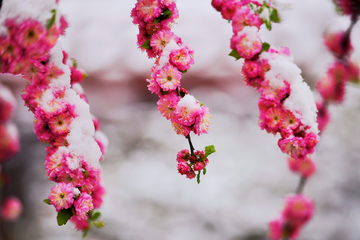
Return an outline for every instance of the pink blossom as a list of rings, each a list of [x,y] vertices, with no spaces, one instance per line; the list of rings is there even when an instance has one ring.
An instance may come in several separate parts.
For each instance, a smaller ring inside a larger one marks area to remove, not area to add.
[[[279,138],[278,144],[282,152],[294,158],[304,158],[304,157],[307,153],[306,144],[303,138],[297,137],[290,137],[292,138],[280,139]]]
[[[265,121],[266,125],[265,130],[266,128],[267,132],[275,134],[277,133],[279,126],[280,128],[281,121],[283,117],[283,113],[282,109],[277,107],[273,107],[268,109],[265,114]]]
[[[190,126],[195,123],[196,118],[201,110],[200,104],[197,101],[194,97],[190,95],[187,95],[181,99],[178,103],[175,110],[175,115],[177,116],[179,123],[184,124],[182,125]]]
[[[57,115],[53,115],[53,116],[48,122],[48,126],[54,134],[60,134],[58,135],[68,134],[70,131],[70,125],[74,117],[68,112],[65,112]]]
[[[325,33],[324,36],[324,43],[327,48],[336,56],[338,57],[342,57],[348,55],[353,49],[353,48],[351,44],[350,39],[348,35],[346,35],[345,31],[339,31],[341,32],[331,33]],[[344,43],[344,38],[348,38],[348,39],[345,45]]]
[[[281,119],[281,127],[286,128],[295,129],[299,126],[300,122],[300,119],[296,118],[294,114],[290,111],[288,110],[284,110]]]
[[[181,97],[177,96],[176,92],[170,92],[170,93],[165,95],[161,98],[159,100],[157,103],[159,112],[161,113],[161,115],[167,119],[173,119],[175,116],[174,112],[176,106],[180,100],[180,98]]]
[[[16,155],[20,150],[20,143],[19,134],[16,125],[12,123],[8,123],[4,124],[0,124],[0,163],[8,160]]]
[[[95,187],[91,195],[92,197],[92,198],[94,209],[100,208],[103,202],[103,198],[106,193],[106,190],[99,182]]]
[[[169,56],[170,60],[170,64],[171,63],[179,69],[179,70],[184,71],[190,68],[190,65],[194,64],[194,60],[193,57],[194,51],[190,50],[189,47],[185,46],[184,47],[174,50],[171,51]]]
[[[69,24],[68,23],[66,19],[63,15],[61,15],[60,20],[60,24],[59,31],[60,35],[65,35],[65,31]]]
[[[226,1],[228,0],[212,0],[211,3],[211,4],[217,11],[221,11],[222,4]]]
[[[247,7],[241,7],[243,8],[238,8],[232,18],[232,23],[233,33],[235,34],[241,31],[242,31],[245,26],[256,26],[259,30],[262,23],[262,22],[260,18],[257,14],[252,13],[251,9]]]
[[[58,211],[62,209],[67,209],[71,207],[74,201],[73,186],[72,184],[66,183],[58,183],[56,186],[51,189],[51,193],[49,197],[50,202]]]
[[[8,61],[6,62],[10,63],[17,60],[21,55],[20,53],[21,49],[15,42],[10,40],[9,38],[1,37],[0,40],[0,55],[3,61]]]
[[[70,221],[74,223],[76,231],[77,230],[84,231],[88,230],[91,226],[89,222],[88,223],[87,219],[81,219],[74,215],[74,216],[71,217]]]
[[[43,64],[42,64],[38,61],[30,60],[29,68],[25,71],[24,70],[24,74],[23,78],[34,83],[37,82],[39,82],[44,78],[46,70]]]
[[[194,171],[199,171],[203,170],[204,166],[204,163],[202,162],[197,162],[194,166]]]
[[[163,68],[162,67],[158,73],[157,72],[156,79],[157,83],[159,84],[163,91],[170,91],[174,90],[178,87],[180,86],[180,82],[182,74],[176,68],[169,64],[166,64]]]
[[[0,124],[3,124],[10,120],[14,112],[16,105],[16,100],[12,93],[10,89],[0,84]]]
[[[186,175],[188,179],[192,179],[195,178],[196,175],[194,171],[190,170],[192,171],[189,171]]]
[[[231,38],[231,48],[236,50],[240,56],[246,59],[249,59],[253,57],[261,51],[262,47],[262,43],[256,31],[253,31],[257,28],[253,27],[245,27],[244,30],[235,35]]]
[[[175,134],[181,135],[186,137],[191,131],[191,128],[188,126],[182,124],[174,120],[172,122],[172,126],[174,130],[177,133]]]
[[[86,193],[81,193],[81,196],[76,199],[74,203],[75,208],[76,212],[76,216],[80,219],[86,219],[87,215],[88,212],[94,208],[92,201],[92,199],[90,195]]]
[[[159,5],[158,0],[138,0],[133,11],[132,12],[132,17],[134,17],[134,23],[138,23],[139,19],[145,22],[149,22],[153,20],[155,18],[159,17],[162,11]]]
[[[327,106],[325,102],[323,101],[317,101],[316,104],[318,112],[317,116],[317,120],[319,131],[322,132],[325,128],[329,122],[330,120],[330,114],[329,114]]]
[[[16,41],[23,47],[31,51],[36,48],[42,48],[39,45],[41,39],[44,38],[45,30],[39,22],[35,20],[29,19],[24,21],[18,26],[15,37]]]
[[[226,2],[225,0],[221,6],[221,13],[224,19],[228,19],[226,20],[232,19],[237,9],[241,4],[238,0],[227,0]]]
[[[312,159],[311,158],[307,158],[303,160],[292,158],[289,157],[287,160],[288,162],[289,169],[294,172],[299,174],[304,177],[307,178],[313,175],[316,170],[316,166]]]
[[[283,236],[283,233],[284,219],[281,217],[271,221],[269,224],[269,231],[268,235],[269,239],[274,240],[281,240]]]
[[[335,2],[339,7],[344,14],[349,15],[357,14],[359,13],[355,11],[358,11],[360,3],[356,0],[335,0]]]
[[[242,68],[242,71],[245,76],[249,78],[255,78],[259,76],[260,68],[258,62],[247,59],[246,58]]]
[[[186,162],[182,161],[183,162],[178,162],[178,163],[177,167],[178,171],[181,175],[188,174],[188,173],[190,170],[190,168]]]
[[[23,207],[20,201],[17,197],[9,197],[5,198],[1,206],[1,214],[2,218],[8,221],[14,222],[15,221],[19,218],[22,212],[23,208]]]
[[[190,156],[190,154],[189,150],[185,149],[184,149],[180,151],[179,151],[177,155],[177,161],[180,162],[186,161],[189,160]]]
[[[200,134],[204,134],[208,133],[209,128],[211,123],[212,117],[210,113],[209,114],[209,109],[206,107],[201,107],[200,111],[197,112],[199,113],[197,117],[195,117],[196,119],[193,129],[194,133],[200,136]]]
[[[70,67],[71,73],[71,84],[78,83],[82,82],[84,79],[84,73],[78,69],[74,68],[75,67]]]
[[[314,210],[314,205],[312,201],[308,198],[300,194],[296,195],[290,196],[286,198],[285,207],[282,213],[282,215],[291,226],[298,226],[298,227],[303,225],[309,220],[310,220],[313,214]]]
[[[150,41],[150,45],[153,49],[153,51],[157,54],[162,53],[162,52],[168,43],[173,39],[174,39],[174,34],[169,30],[162,30],[160,31],[159,31],[152,36]]]

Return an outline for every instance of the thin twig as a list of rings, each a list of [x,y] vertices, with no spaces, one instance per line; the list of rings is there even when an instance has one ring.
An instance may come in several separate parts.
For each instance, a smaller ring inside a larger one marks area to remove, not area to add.
[[[186,137],[188,140],[190,148],[191,154],[193,156],[194,156],[194,152],[195,148],[193,146],[190,135],[189,133]]]

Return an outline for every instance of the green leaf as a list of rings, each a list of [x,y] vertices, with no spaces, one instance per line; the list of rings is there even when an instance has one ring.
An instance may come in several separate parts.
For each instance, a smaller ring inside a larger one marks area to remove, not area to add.
[[[88,77],[88,75],[84,72],[82,72],[83,79],[89,78]]]
[[[88,176],[90,174],[86,171],[82,171],[85,176],[85,180]]]
[[[75,58],[71,58],[72,62],[73,68],[77,68],[77,62]]]
[[[231,19],[228,19],[228,23],[231,23]]]
[[[49,205],[51,205],[51,204],[49,199],[44,199],[43,202]]]
[[[152,47],[150,45],[150,38],[146,40],[141,46],[143,48],[147,49],[151,49]]]
[[[169,93],[169,91],[163,91],[161,88],[160,91],[161,95],[165,95]]]
[[[205,175],[207,171],[205,167],[203,169],[203,175]]]
[[[258,12],[258,14],[261,14],[263,12],[264,8],[263,6],[261,7],[260,8]]]
[[[199,185],[200,181],[200,170],[197,175],[197,182]]]
[[[272,28],[272,26],[270,21],[265,21],[267,22],[264,22],[266,27],[270,32]]]
[[[93,213],[90,218],[93,222],[94,221],[98,220],[101,215],[101,213],[97,211],[98,212]]]
[[[187,72],[187,68],[185,71],[179,70],[181,73],[186,73]]]
[[[168,9],[165,9],[161,14],[160,16],[154,19],[154,23],[155,25],[159,23],[160,21],[171,18],[171,17],[173,14],[174,13],[170,10]]]
[[[270,44],[265,42],[263,42],[262,47],[262,48],[261,52],[265,52],[268,51],[269,47],[270,49]]]
[[[271,7],[265,2],[267,1],[263,1],[263,6],[264,6],[269,9]]]
[[[90,229],[89,227],[88,230],[87,228],[84,232],[83,230],[83,238],[86,238]]]
[[[269,17],[272,22],[278,23],[280,22],[280,18],[278,14],[278,12],[276,8],[273,8],[273,9]]]
[[[167,19],[171,18],[171,17],[173,13],[171,10],[167,9],[162,12],[162,17],[163,19]]]
[[[71,208],[67,208],[69,209],[63,209],[58,212],[57,218],[57,222],[59,226],[65,225],[68,221],[73,215]]]
[[[93,222],[94,226],[98,228],[102,228],[106,226],[105,225],[103,221],[96,221],[98,222]]]
[[[51,10],[52,16],[48,21],[47,19],[46,27],[48,30],[54,25],[56,18],[56,9],[52,9],[54,10]]]
[[[206,146],[205,149],[205,155],[203,159],[205,160],[209,155],[215,152],[216,152],[214,145],[208,145],[210,146]]]
[[[229,56],[231,56],[235,58],[237,60],[239,60],[241,57],[237,51],[238,50],[233,49],[235,50],[232,50],[229,54]]]

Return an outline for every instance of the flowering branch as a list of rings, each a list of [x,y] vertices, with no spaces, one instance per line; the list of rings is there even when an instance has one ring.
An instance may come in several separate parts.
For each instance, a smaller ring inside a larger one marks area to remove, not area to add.
[[[242,72],[246,84],[255,88],[261,95],[258,105],[259,109],[259,126],[268,132],[281,137],[278,141],[278,145],[283,153],[288,154],[293,160],[293,171],[300,172],[307,172],[301,167],[309,163],[309,156],[315,151],[315,147],[319,140],[315,101],[310,89],[300,75],[301,71],[293,62],[290,50],[286,47],[276,48],[265,42],[262,42],[258,32],[262,24],[270,31],[273,23],[281,22],[277,10],[271,5],[271,1],[244,0],[212,0],[212,6],[221,13],[223,18],[231,22],[234,35],[232,36],[230,46],[232,50],[229,55],[238,60],[243,57],[244,61]],[[270,223],[270,239],[275,240],[285,237],[296,238],[302,226],[311,218],[313,210],[313,202],[300,194],[305,184],[306,175],[301,180],[295,195],[287,198],[285,208],[280,217]],[[308,176],[312,174],[307,171]],[[308,170],[315,170],[310,168]]]
[[[190,148],[190,152],[185,149],[179,152],[177,156],[178,165],[177,167],[180,174],[185,175],[190,179],[194,178],[196,175],[195,171],[198,171],[197,178],[197,182],[200,183],[200,172],[206,173],[206,167],[208,163],[207,156],[215,151],[214,145],[209,146],[212,152],[200,151],[193,151],[195,150],[190,137],[190,132],[200,135],[208,132],[210,124],[211,118],[208,108],[189,94],[187,90],[181,87],[181,78],[183,73],[187,72],[194,61],[193,57],[194,51],[177,36],[171,30],[171,26],[179,16],[175,1],[171,0],[166,1],[160,0],[138,0],[131,12],[131,17],[133,17],[133,23],[139,25],[139,31],[137,44],[140,49],[147,52],[149,58],[156,58],[155,65],[151,70],[151,78],[146,80],[149,82],[148,89],[159,96],[158,109],[162,116],[170,120],[176,133],[188,139]]]
[[[58,213],[57,220],[59,225],[67,224],[68,219],[75,223],[77,228],[86,233],[90,226],[84,227],[85,223],[93,222],[95,226],[102,227],[104,223],[97,221],[100,215],[92,210],[98,208],[102,201],[101,198],[104,193],[104,189],[100,183],[101,173],[99,162],[102,158],[101,143],[106,146],[104,139],[96,141],[94,137],[99,125],[97,119],[93,120],[89,110],[89,106],[79,83],[84,77],[74,63],[72,67],[66,66],[67,54],[62,51],[58,38],[60,34],[64,34],[68,24],[57,8],[58,1],[38,0],[36,4],[32,1],[4,1],[1,11],[7,18],[1,23],[6,31],[0,33],[0,69],[2,73],[21,74],[28,84],[23,92],[22,97],[26,106],[35,114],[35,132],[41,142],[49,144],[46,148],[47,154],[45,161],[45,167],[48,179],[57,183],[48,198],[45,202],[54,206]],[[44,13],[44,9],[49,9],[48,13]],[[44,6],[38,10],[36,6]]]

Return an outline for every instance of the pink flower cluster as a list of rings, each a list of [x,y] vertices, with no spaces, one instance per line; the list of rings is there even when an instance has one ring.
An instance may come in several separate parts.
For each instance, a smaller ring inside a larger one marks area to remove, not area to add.
[[[183,72],[187,71],[194,62],[193,57],[193,51],[178,37],[170,30],[170,26],[178,16],[178,12],[174,1],[152,0],[139,0],[133,9],[131,15],[134,19],[133,22],[139,25],[138,45],[143,49],[142,45],[145,38],[149,41],[149,48],[147,48],[149,57],[157,57],[156,64],[152,69],[151,79],[146,80],[149,82],[148,89],[159,96],[158,109],[162,116],[170,120],[177,134],[186,136],[192,131],[198,135],[208,132],[211,118],[208,108],[204,106],[192,96],[188,94],[187,90],[180,87],[182,74]],[[161,19],[166,13],[168,18]],[[143,32],[146,29],[152,29],[152,31]]]
[[[229,1],[213,0],[212,3],[216,10],[220,11],[225,19],[231,20],[234,34],[231,40],[230,48],[234,50],[229,54],[237,58],[243,58],[245,59],[242,69],[242,74],[247,85],[256,88],[261,96],[258,103],[260,115],[259,120],[259,124],[261,128],[274,135],[279,133],[281,137],[278,142],[279,147],[283,152],[296,159],[305,159],[308,155],[313,153],[318,140],[316,121],[316,112],[315,101],[312,101],[311,91],[303,81],[300,75],[300,71],[292,61],[290,50],[285,47],[278,49],[272,48],[267,44],[262,42],[258,34],[261,24],[267,22],[259,17],[259,11],[266,11],[272,9],[267,5],[258,4],[258,1],[239,1],[233,0]],[[303,103],[298,99],[301,94],[310,96],[310,101]]]
[[[178,11],[174,0],[138,0],[131,13],[133,19],[133,23],[139,25],[138,44],[139,48],[147,51],[149,59],[156,57],[155,67],[154,65],[151,70],[151,78],[146,80],[149,82],[148,89],[159,96],[158,109],[162,116],[171,121],[173,128],[177,134],[188,137],[191,131],[198,135],[207,133],[210,125],[211,117],[208,108],[204,106],[191,95],[189,95],[187,90],[181,87],[181,82],[182,74],[187,71],[194,62],[193,56],[194,52],[190,47],[183,43],[181,39],[170,30],[173,23],[178,16]],[[178,171],[184,172],[181,165]],[[188,177],[191,178],[192,174],[189,173]]]
[[[339,31],[341,32],[329,33],[324,34],[324,44],[335,57],[335,61],[330,65],[325,76],[319,79],[316,86],[321,98],[317,103],[317,107],[319,112],[318,117],[319,130],[322,131],[330,121],[330,117],[327,109],[328,103],[341,103],[344,99],[346,82],[360,83],[359,77],[360,69],[358,65],[351,61],[350,56],[353,51],[353,49],[350,38],[350,31]]]
[[[60,46],[57,42],[60,33],[63,34],[68,24],[64,18],[60,18],[60,28],[56,27],[57,23],[54,16],[53,23],[46,29],[36,20],[28,19],[18,24],[15,20],[7,20],[6,24],[10,38],[1,38],[1,55],[2,71],[14,74],[21,73],[23,77],[28,83],[22,95],[25,104],[34,114],[35,132],[41,142],[49,144],[46,148],[47,154],[45,161],[45,168],[48,179],[58,184],[53,188],[48,200],[55,207],[58,212],[64,209],[73,209],[71,219],[75,222],[87,219],[87,215],[92,209],[100,207],[105,190],[100,181],[101,171],[99,161],[105,151],[107,143],[106,137],[102,135],[95,142],[94,135],[99,132],[99,121],[91,116],[85,95],[79,83],[83,80],[84,76],[76,66],[66,67],[67,54],[62,52]],[[4,110],[10,110],[7,106]],[[6,113],[0,116],[6,116]]]
[[[35,58],[39,58],[47,54],[55,44],[60,34],[64,33],[64,29],[67,27],[67,23],[64,17],[61,17],[59,28],[55,24],[44,27],[39,21],[32,19],[27,19],[19,23],[16,19],[7,19],[5,23],[8,35],[6,36],[0,36],[0,72],[3,73],[19,74],[27,70],[31,64],[30,59]]]
[[[186,175],[187,178],[191,179],[195,177],[196,175],[195,171],[198,171],[198,173],[204,169],[207,165],[209,161],[208,158],[205,158],[205,152],[203,151],[196,151],[195,150],[194,155],[191,155],[189,151],[187,149],[183,149],[177,154],[177,158],[178,166],[177,164],[178,172],[182,175]]]
[[[16,100],[12,93],[10,89],[0,83],[0,163],[4,162],[8,160],[17,154],[20,150],[20,142],[19,137],[18,130],[15,124],[10,122],[16,106]]]
[[[269,237],[271,240],[290,239],[295,239],[297,238],[302,227],[312,218],[314,210],[314,205],[312,201],[306,197],[300,194],[287,197],[285,201],[285,207],[282,212],[280,217],[274,220],[269,223]]]

